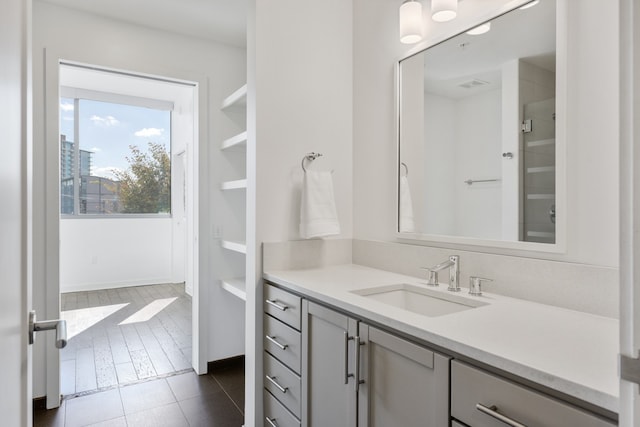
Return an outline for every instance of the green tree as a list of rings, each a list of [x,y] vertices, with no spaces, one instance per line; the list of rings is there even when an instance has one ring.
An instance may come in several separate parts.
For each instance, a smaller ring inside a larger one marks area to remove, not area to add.
[[[119,182],[119,199],[122,205],[121,212],[126,213],[170,213],[171,165],[169,154],[163,144],[148,142],[148,152],[143,152],[136,146],[130,145],[131,156],[126,157],[130,167],[125,171],[115,171],[114,173]]]

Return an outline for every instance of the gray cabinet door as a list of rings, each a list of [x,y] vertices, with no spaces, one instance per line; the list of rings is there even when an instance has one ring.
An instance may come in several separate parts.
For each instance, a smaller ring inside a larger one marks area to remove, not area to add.
[[[358,411],[359,427],[387,427],[391,426],[414,427],[437,427],[449,425],[449,358],[366,324],[360,322],[361,360],[360,378],[362,382],[358,396]]]
[[[309,301],[303,300],[302,339],[303,344],[302,357],[303,404],[302,413],[302,425],[310,427],[324,427],[333,426],[356,427],[356,395],[353,375],[354,365],[354,339],[357,329],[357,323],[349,317]]]

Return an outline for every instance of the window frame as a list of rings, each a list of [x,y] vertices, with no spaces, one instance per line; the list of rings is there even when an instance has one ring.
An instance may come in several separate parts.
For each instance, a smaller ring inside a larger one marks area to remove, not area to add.
[[[170,140],[168,153],[171,167],[173,167],[173,152],[172,136],[174,102],[165,100],[141,97],[61,85],[59,89],[59,100],[64,98],[73,100],[74,106],[74,162],[73,179],[74,213],[61,213],[62,205],[60,205],[59,214],[61,219],[170,219],[173,215],[173,207],[170,203],[170,212],[146,213],[122,213],[110,214],[80,213],[80,181],[81,181],[79,164],[80,156],[79,129],[79,108],[80,100],[87,100],[159,110],[169,112],[170,130]],[[62,182],[61,168],[59,164],[58,171],[58,182]],[[62,198],[62,185],[59,185],[58,197]],[[58,152],[61,153],[60,136],[58,134]],[[170,176],[170,188],[173,189],[173,176]]]

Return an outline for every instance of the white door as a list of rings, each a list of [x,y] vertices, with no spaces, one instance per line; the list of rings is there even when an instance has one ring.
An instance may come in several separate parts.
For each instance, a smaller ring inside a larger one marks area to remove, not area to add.
[[[620,354],[633,358],[637,357],[640,346],[640,178],[640,119],[640,46],[640,7],[636,0],[621,0],[620,5],[621,31],[621,46],[620,125],[620,270]],[[637,383],[620,380],[620,427],[640,426],[640,397]]]
[[[30,40],[31,0],[3,0],[0,15],[0,126],[2,130],[2,153],[0,160],[0,275],[2,281],[2,296],[0,300],[0,340],[3,349],[0,353],[0,376],[3,390],[0,394],[0,410],[3,426],[31,426],[31,350],[28,345],[27,314],[31,307],[30,264],[30,227],[29,220],[31,179],[29,173],[31,138],[30,65],[31,51]]]

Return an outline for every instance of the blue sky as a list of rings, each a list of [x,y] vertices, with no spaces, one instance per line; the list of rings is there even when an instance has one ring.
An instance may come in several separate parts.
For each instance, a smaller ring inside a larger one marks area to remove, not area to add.
[[[170,112],[134,106],[101,102],[81,99],[79,111],[79,130],[80,148],[94,152],[93,158],[92,175],[113,178],[112,169],[126,170],[129,166],[126,158],[131,152],[129,146],[135,145],[145,152],[149,141],[162,144],[170,151]],[[74,134],[74,106],[73,99],[60,98],[60,133],[66,135],[67,140],[76,142],[77,138]]]

